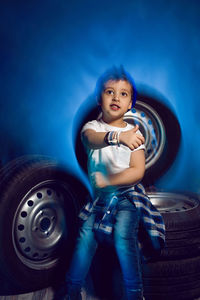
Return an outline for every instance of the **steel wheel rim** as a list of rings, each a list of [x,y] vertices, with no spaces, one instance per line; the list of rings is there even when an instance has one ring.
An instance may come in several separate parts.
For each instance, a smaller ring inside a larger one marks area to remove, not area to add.
[[[159,192],[149,192],[148,195],[149,196],[152,203],[161,213],[174,213],[183,212],[191,210],[195,208],[199,205],[199,199],[187,195],[175,193]]]
[[[40,183],[32,188],[23,198],[17,208],[12,227],[12,234],[13,244],[17,255],[23,264],[33,269],[46,269],[51,268],[57,264],[58,260],[57,250],[61,243],[68,235],[64,210],[64,197],[67,191],[62,183],[52,180],[48,180]]]
[[[125,121],[134,125],[138,124],[141,132],[145,138],[145,144],[146,152],[145,150],[146,165],[146,169],[148,169],[156,163],[159,159],[163,152],[166,141],[166,137],[164,125],[160,117],[157,113],[152,107],[145,103],[138,100],[134,108],[127,112],[124,117]]]

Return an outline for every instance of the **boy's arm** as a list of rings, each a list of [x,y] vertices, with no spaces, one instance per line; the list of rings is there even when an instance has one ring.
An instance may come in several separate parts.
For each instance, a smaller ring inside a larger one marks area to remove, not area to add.
[[[107,132],[95,132],[97,131],[90,129],[86,129],[82,134],[82,140],[84,144],[87,148],[94,149],[99,149],[108,146],[105,142],[105,136]]]
[[[108,146],[105,141],[105,136],[107,132],[96,132],[95,130],[91,129],[86,129],[82,134],[82,139],[85,146],[91,149],[99,149]],[[133,129],[126,131],[120,133],[119,139],[120,143],[128,147],[132,150],[136,149],[138,147],[144,143],[144,137],[141,135],[136,133],[139,128],[137,124]]]
[[[95,173],[95,177],[94,179],[95,183],[98,188],[104,188],[108,186],[129,185],[135,184],[139,182],[143,178],[145,171],[145,157],[144,150],[138,150],[133,152],[132,151],[130,162],[130,167],[121,172],[111,175],[107,178],[106,178],[99,172]]]

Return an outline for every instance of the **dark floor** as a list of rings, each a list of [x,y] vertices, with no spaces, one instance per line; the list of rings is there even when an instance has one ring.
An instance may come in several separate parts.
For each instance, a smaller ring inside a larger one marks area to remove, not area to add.
[[[0,300],[52,300],[53,294],[53,292],[51,288],[48,288],[34,292],[26,294],[19,295],[5,296],[0,296]],[[82,296],[83,300],[97,300],[99,299],[90,296],[86,296],[86,294],[84,290],[83,289]]]
[[[51,288],[47,288],[42,290],[30,293],[21,295],[9,296],[0,296],[0,300],[52,300],[53,294],[53,292]],[[97,298],[86,295],[85,291],[83,289],[82,296],[83,300],[100,300]],[[200,296],[199,298],[195,298],[194,300],[200,300]]]

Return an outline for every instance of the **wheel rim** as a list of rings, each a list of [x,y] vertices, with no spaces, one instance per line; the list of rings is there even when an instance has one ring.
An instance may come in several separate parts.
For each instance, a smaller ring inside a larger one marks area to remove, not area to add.
[[[154,193],[148,193],[148,197],[149,196],[152,203],[161,213],[171,213],[184,212],[193,209],[199,205],[199,199],[182,194],[173,193],[161,192],[158,192]]]
[[[66,195],[69,199],[69,192],[64,185],[59,182],[51,180],[44,181],[32,188],[22,199],[16,211],[12,229],[13,243],[16,253],[23,264],[33,269],[42,269],[50,268],[58,263],[58,249],[64,239],[66,239],[68,235],[64,210],[64,199],[66,202]]]
[[[166,137],[164,125],[161,119],[157,113],[152,107],[145,103],[138,100],[134,108],[127,112],[124,117],[125,121],[134,125],[138,124],[141,132],[145,138],[145,144],[146,152],[145,150],[146,165],[146,169],[148,169],[158,161],[163,151],[166,141]]]

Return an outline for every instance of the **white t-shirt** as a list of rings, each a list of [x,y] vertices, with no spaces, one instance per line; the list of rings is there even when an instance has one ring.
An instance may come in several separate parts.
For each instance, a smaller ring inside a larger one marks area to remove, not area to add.
[[[140,146],[132,151],[126,146],[120,144],[120,146],[116,145],[111,145],[104,147],[100,149],[87,149],[88,159],[88,172],[89,176],[92,172],[102,171],[107,174],[113,174],[118,173],[128,168],[129,168],[131,153],[138,150],[142,149],[146,150],[144,144]],[[118,131],[126,131],[135,127],[131,124],[127,123],[126,127],[122,128],[111,126],[106,123],[101,119],[99,120],[94,120],[87,123],[83,126],[81,133],[88,129],[91,129],[97,132]],[[138,129],[137,134],[142,134]]]

